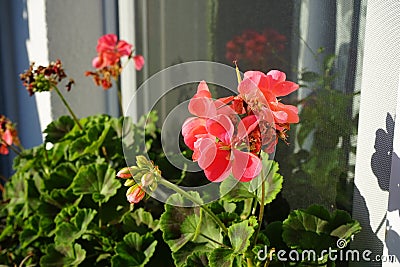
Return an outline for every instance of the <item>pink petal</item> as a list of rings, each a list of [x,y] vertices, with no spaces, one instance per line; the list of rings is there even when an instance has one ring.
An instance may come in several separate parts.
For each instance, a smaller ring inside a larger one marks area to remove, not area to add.
[[[117,43],[116,48],[117,50],[121,56],[129,56],[132,52],[132,45],[125,41],[121,40]]]
[[[2,138],[6,144],[11,145],[12,143],[13,138],[12,135],[11,131],[8,129],[7,128],[2,136]]]
[[[207,134],[207,131],[205,125],[205,120],[200,118],[199,118],[192,117],[187,119],[184,123],[182,127],[182,136],[183,134],[185,144],[192,150],[194,149],[194,143],[198,140],[197,136],[200,135]]]
[[[214,104],[212,99],[211,98],[203,97],[195,97],[190,100],[189,104],[188,109],[190,113],[199,117],[209,118],[215,116],[217,112]]]
[[[270,76],[274,81],[275,82],[281,82],[286,80],[286,75],[285,73],[278,70],[272,70],[267,73],[267,76]]]
[[[117,43],[117,36],[114,34],[108,34],[104,35],[98,39],[98,43],[96,49],[98,53],[101,53],[107,51],[113,50]]]
[[[293,82],[288,81],[284,81],[284,82],[277,83],[276,85],[272,87],[272,93],[276,96],[285,96],[291,93],[299,88],[299,85]]]
[[[259,71],[248,71],[244,73],[244,78],[247,78],[251,80],[256,84],[258,88],[265,88],[267,85],[267,76],[263,73]]]
[[[239,122],[237,130],[237,135],[239,139],[243,139],[244,138],[255,129],[258,125],[258,121],[256,116],[254,115],[250,115],[245,117]]]
[[[282,111],[272,111],[274,118],[275,122],[278,123],[286,123],[288,118],[288,114],[286,112]]]
[[[257,101],[262,103],[266,103],[266,100],[260,89],[255,81],[249,78],[246,78],[239,84],[238,89],[239,92],[247,102],[252,101]]]
[[[234,149],[233,152],[234,160],[233,158],[232,170],[233,176],[237,179],[242,182],[247,182],[258,176],[260,173],[262,168],[262,164],[260,159],[256,156],[250,153],[246,152],[244,152]]]
[[[197,89],[197,92],[194,97],[204,97],[211,98],[211,94],[208,87],[207,83],[204,80],[200,82]]]
[[[140,55],[137,55],[133,57],[133,58],[135,65],[135,69],[138,71],[142,69],[145,63],[144,57]]]
[[[217,146],[214,140],[210,138],[202,138],[197,140],[194,144],[194,155],[193,159],[198,162],[198,164],[203,170],[209,167],[215,159],[217,154]]]
[[[9,151],[6,145],[2,144],[1,146],[0,144],[0,154],[4,155],[8,155],[9,153]]]
[[[214,136],[220,139],[221,141],[227,145],[231,143],[231,140],[234,133],[234,126],[231,121],[229,117],[223,114],[221,114],[213,118],[206,121],[206,128],[209,133]]]
[[[210,165],[205,169],[204,170],[205,176],[206,174],[207,179],[213,182],[220,182],[224,180],[230,175],[231,171],[230,151],[226,150],[218,149],[214,159]]]
[[[286,105],[280,102],[279,101],[276,107],[277,109],[286,113],[287,115],[286,123],[298,123],[299,121],[298,111],[297,107],[296,107],[292,105]]]
[[[92,62],[92,66],[95,68],[102,68],[103,62],[100,57],[95,57]]]

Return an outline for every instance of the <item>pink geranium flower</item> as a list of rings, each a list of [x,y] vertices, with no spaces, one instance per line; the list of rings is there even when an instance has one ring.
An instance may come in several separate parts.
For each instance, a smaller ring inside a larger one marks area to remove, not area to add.
[[[102,68],[108,66],[112,66],[119,62],[122,56],[130,56],[132,52],[132,45],[123,40],[119,40],[115,34],[107,34],[98,39],[98,43],[96,49],[98,53],[98,57],[94,58],[92,63],[94,68]]]
[[[13,124],[8,118],[3,115],[0,115],[0,154],[6,155],[9,154],[9,147],[13,145],[18,146],[20,146],[20,142],[18,136],[17,130],[15,128]]]
[[[299,123],[298,111],[297,107],[290,105],[286,105],[280,102],[277,97],[281,96],[285,96],[291,93],[299,88],[299,85],[295,83],[290,81],[286,81],[286,76],[283,72],[276,70],[272,70],[266,74],[258,71],[249,71],[244,74],[245,79],[249,79],[254,82],[254,83],[263,95],[271,110],[274,117],[274,121],[277,126],[278,131],[281,124]],[[240,85],[239,87],[239,93],[240,91]],[[254,87],[253,90],[257,90]]]
[[[227,178],[232,173],[235,178],[242,182],[247,182],[258,176],[262,167],[261,159],[252,153],[240,150],[240,147],[247,144],[247,136],[249,132],[253,131],[257,124],[255,116],[248,116],[238,122],[240,123],[235,127],[231,120],[227,115],[222,114],[215,117],[216,118],[207,119],[206,128],[208,135],[200,138],[194,143],[194,149],[193,160],[197,161],[200,167],[203,169],[206,176],[211,182],[220,182]]]
[[[85,74],[87,76],[92,76],[94,81],[97,86],[102,86],[104,90],[106,90],[112,87],[112,78],[117,81],[123,69],[123,67],[120,62],[122,57],[127,56],[133,59],[135,66],[136,70],[140,71],[143,67],[145,62],[143,55],[133,55],[133,46],[127,42],[123,40],[119,40],[115,34],[107,34],[99,38],[98,43],[96,48],[98,56],[93,59],[92,64],[96,71],[86,71]]]
[[[0,145],[0,154],[7,155],[9,153],[8,146],[12,145],[12,142],[13,138],[10,130],[8,129],[2,134],[1,139],[2,139]]]
[[[224,104],[224,99],[220,100],[215,100],[211,98],[211,94],[207,85],[205,81],[201,81],[198,86],[196,94],[192,98],[189,103],[188,109],[191,114],[197,117],[189,117],[184,123],[182,127],[182,135],[183,135],[185,144],[191,149],[194,150],[194,144],[199,137],[209,134],[206,129],[206,119],[215,117],[218,114],[234,114],[234,111],[229,107]]]

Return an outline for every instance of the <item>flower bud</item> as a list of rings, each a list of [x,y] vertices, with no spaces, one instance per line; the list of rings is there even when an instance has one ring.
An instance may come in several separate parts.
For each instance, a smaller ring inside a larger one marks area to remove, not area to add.
[[[132,179],[127,179],[124,184],[124,186],[130,187],[131,186],[132,186],[136,184],[136,181]]]
[[[138,203],[144,198],[145,194],[145,192],[143,191],[141,186],[137,184],[135,184],[129,188],[126,194],[127,199],[129,203],[133,204]]]
[[[146,187],[152,185],[155,180],[153,174],[149,172],[149,173],[144,174],[141,179],[141,183],[143,187]]]
[[[120,178],[127,179],[132,177],[132,175],[130,171],[130,167],[126,167],[122,169],[115,175]]]

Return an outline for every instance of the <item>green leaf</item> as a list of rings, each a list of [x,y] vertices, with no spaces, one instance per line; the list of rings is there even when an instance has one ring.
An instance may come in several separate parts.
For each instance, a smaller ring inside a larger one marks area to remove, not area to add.
[[[73,190],[74,194],[78,195],[83,194],[91,194],[94,201],[97,202],[107,202],[111,196],[115,195],[117,191],[121,186],[121,183],[115,177],[115,170],[109,167],[107,163],[101,164],[94,163],[89,165],[82,166],[75,177],[71,186]]]
[[[244,253],[247,249],[250,244],[250,239],[254,231],[253,227],[249,226],[249,224],[248,219],[244,221],[239,223],[234,224],[228,228],[228,236],[235,253],[240,254]]]
[[[41,219],[39,215],[35,215],[31,217],[30,217],[26,223],[25,222],[24,228],[19,237],[19,238],[22,248],[25,248],[35,240],[40,237],[41,234],[39,228],[40,219]]]
[[[44,183],[47,190],[50,191],[55,188],[67,188],[72,182],[76,174],[76,169],[74,165],[68,162],[64,162],[64,163],[59,164],[50,175],[50,178],[44,180]]]
[[[340,239],[346,239],[344,240],[349,241],[351,240],[353,235],[361,231],[362,228],[359,222],[358,221],[354,221],[354,222],[346,224],[347,225],[342,225],[335,229],[331,232],[331,235],[334,236],[338,237]]]
[[[84,260],[86,255],[86,251],[78,244],[71,245],[71,244],[63,247],[55,248],[54,244],[50,244],[47,248],[45,255],[41,257],[40,262],[40,266],[47,267],[47,266],[52,267],[74,266],[78,266]]]
[[[271,203],[281,191],[283,182],[283,176],[276,172],[279,170],[279,166],[277,162],[269,160],[263,160],[268,162],[264,163],[263,162],[263,166],[270,166],[268,174],[266,178],[265,179],[265,190],[264,205]],[[257,190],[258,201],[261,203],[262,194],[262,190],[261,185]]]
[[[228,178],[223,181],[220,185],[220,193],[224,200],[228,201],[229,202],[236,202],[251,198],[255,198],[255,194],[249,192],[249,184],[247,183],[240,182],[231,175]]]
[[[229,267],[233,266],[234,258],[235,260],[235,255],[231,249],[222,248],[218,248],[214,250],[210,253],[209,260],[209,266],[212,267]]]
[[[80,157],[84,155],[91,154],[97,155],[99,150],[103,143],[107,135],[110,128],[110,124],[105,124],[104,129],[90,128],[85,136],[83,136],[72,142],[69,148],[69,161],[73,161]]]
[[[60,118],[52,122],[48,125],[44,131],[44,133],[48,133],[47,134],[45,138],[45,143],[49,142],[52,143],[56,143],[62,139],[67,133],[71,131],[75,124],[74,120],[71,117],[67,116],[61,116]]]
[[[157,220],[153,220],[152,214],[151,213],[146,211],[142,208],[139,208],[132,213],[132,216],[138,226],[141,224],[143,224],[154,231],[158,229],[159,225],[159,221]]]
[[[288,246],[286,244],[283,240],[282,235],[283,231],[282,226],[282,222],[280,221],[274,221],[276,222],[269,223],[264,231],[270,243],[270,245],[278,250],[287,250]]]
[[[317,73],[309,71],[301,73],[301,81],[308,82],[313,82],[317,81],[320,77],[321,76]]]
[[[79,238],[86,232],[89,225],[95,216],[97,212],[96,210],[88,209],[77,209],[76,214],[69,220],[58,223],[55,232],[55,238],[54,240],[57,247],[66,244],[71,244],[75,240]]]
[[[324,65],[325,71],[330,71],[332,68],[334,64],[336,57],[335,53],[330,55],[326,56],[324,60]]]
[[[210,254],[208,253],[212,250],[205,244],[204,244],[188,242],[187,244],[186,244],[176,252],[172,253],[172,257],[174,261],[175,265],[175,266],[180,267],[184,266],[189,262],[189,258],[196,253],[200,253],[204,252]],[[191,265],[186,265],[189,266]]]
[[[160,229],[162,230],[164,239],[171,249],[172,252],[176,252],[188,242],[194,239],[198,235],[198,231],[201,221],[201,212],[200,207],[189,208],[187,207],[182,207],[186,200],[182,196],[178,194],[174,194],[168,199],[167,203],[172,203],[176,205],[165,205],[165,211],[160,218]],[[195,197],[200,201],[202,201],[198,193],[196,192],[188,192]]]
[[[284,221],[282,226],[283,230],[282,236],[287,245],[292,248],[301,249],[313,249],[317,252],[319,252],[330,247],[336,247],[336,241],[340,238],[346,239],[346,241],[350,241],[352,236],[361,230],[360,224],[356,221],[352,220],[350,216],[344,211],[336,211],[332,216],[324,207],[314,205],[305,210],[296,210],[291,212],[288,218]]]
[[[124,266],[141,267],[146,265],[154,253],[157,242],[154,238],[150,233],[142,236],[135,232],[131,232],[124,236],[123,241],[118,243],[115,248],[116,255],[111,258],[111,262],[112,266]]]
[[[210,252],[202,251],[195,251],[188,257],[185,265],[183,266],[186,267],[208,267],[209,265],[208,259],[209,253]]]

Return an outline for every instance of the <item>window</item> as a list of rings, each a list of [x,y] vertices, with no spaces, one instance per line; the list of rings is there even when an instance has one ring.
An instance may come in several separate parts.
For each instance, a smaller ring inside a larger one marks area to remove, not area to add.
[[[284,190],[273,208],[285,213],[290,209],[305,207],[315,203],[321,204],[329,208],[339,208],[352,211],[353,185],[359,96],[360,90],[357,70],[362,58],[362,33],[360,29],[361,3],[346,1],[253,1],[251,5],[243,1],[220,0],[216,1],[151,1],[137,0],[135,4],[136,43],[138,50],[144,54],[147,60],[146,70],[138,75],[138,85],[162,69],[184,62],[208,60],[222,63],[232,66],[236,59],[241,71],[252,70],[268,71],[272,69],[278,69],[287,73],[288,79],[299,83],[302,87],[298,92],[283,98],[282,102],[299,105],[301,123],[290,130],[289,146],[280,143],[275,156],[285,180]],[[181,101],[189,99],[195,92],[196,85],[195,83],[180,88],[166,95],[157,106],[162,120]],[[149,88],[148,94],[156,93],[161,88]]]

